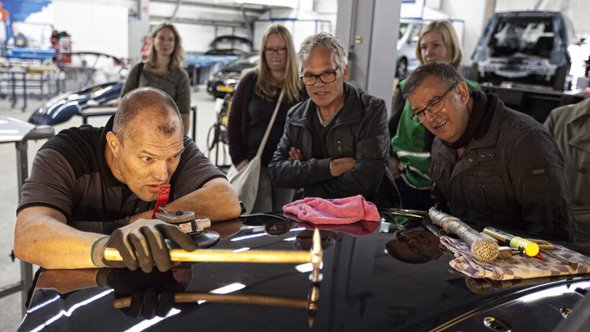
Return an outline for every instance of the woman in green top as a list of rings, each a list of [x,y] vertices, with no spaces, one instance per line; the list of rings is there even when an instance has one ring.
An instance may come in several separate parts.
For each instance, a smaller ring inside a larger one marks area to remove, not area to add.
[[[393,106],[392,116],[389,122],[389,128],[391,139],[391,154],[389,166],[401,195],[402,207],[407,208],[426,210],[434,204],[431,195],[432,182],[428,174],[430,163],[430,150],[434,136],[426,130],[413,115],[414,113],[408,101],[403,98],[403,89],[405,81],[401,81],[398,86]],[[454,27],[447,21],[432,21],[421,31],[416,50],[416,55],[421,64],[438,61],[450,64],[460,71],[462,55],[461,49]],[[465,80],[471,90],[480,88],[477,83]]]
[[[122,96],[135,88],[147,86],[161,89],[173,98],[181,114],[183,122],[185,135],[189,132],[190,126],[190,114],[191,96],[189,79],[188,75],[182,67],[185,54],[182,45],[182,40],[177,30],[172,24],[166,23],[162,23],[155,28],[151,34],[152,40],[147,62],[141,62],[135,65],[129,73],[123,89],[121,95]]]

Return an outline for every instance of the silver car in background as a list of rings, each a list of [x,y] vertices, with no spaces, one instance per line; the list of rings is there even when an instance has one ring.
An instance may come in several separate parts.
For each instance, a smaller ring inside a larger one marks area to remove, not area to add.
[[[418,41],[420,32],[427,22],[417,20],[401,19],[399,29],[398,41],[397,42],[396,65],[395,78],[403,79],[417,67],[421,64],[416,57],[416,48]]]

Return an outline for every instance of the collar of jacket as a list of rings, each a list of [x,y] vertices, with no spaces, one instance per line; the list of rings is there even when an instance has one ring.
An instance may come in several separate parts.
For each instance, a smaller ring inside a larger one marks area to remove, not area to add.
[[[334,119],[334,126],[352,123],[360,123],[364,112],[364,107],[362,104],[361,97],[359,91],[347,83],[343,81],[344,87],[343,92],[345,96],[343,107],[339,111],[340,114]],[[292,124],[307,127],[310,123],[310,116],[316,116],[317,107],[310,97],[298,108],[293,113],[291,117]]]
[[[481,162],[484,162],[489,159],[493,159],[495,155],[495,150],[500,132],[500,126],[501,120],[505,115],[504,103],[491,93],[487,95],[488,100],[496,98],[497,99],[496,108],[492,117],[491,122],[486,134],[479,138],[468,143],[465,147],[466,148],[465,153],[461,159],[463,159],[468,162],[459,162],[456,154],[455,149],[446,146],[442,153],[443,158],[452,164],[456,164],[452,172],[451,180],[460,174]],[[477,105],[480,107],[486,107],[486,105]]]
[[[471,151],[478,149],[486,149],[495,147],[497,143],[500,132],[499,128],[502,117],[504,112],[504,104],[498,97],[493,94],[485,94],[489,102],[495,99],[496,101],[496,107],[494,111],[489,127],[484,135],[478,139],[475,139],[469,142],[466,146],[465,156]],[[455,149],[449,147],[448,151],[451,155],[455,156]],[[478,107],[486,108],[489,103],[484,104],[477,105]],[[502,114],[502,115],[496,114],[498,113]],[[476,106],[474,103],[474,107]]]

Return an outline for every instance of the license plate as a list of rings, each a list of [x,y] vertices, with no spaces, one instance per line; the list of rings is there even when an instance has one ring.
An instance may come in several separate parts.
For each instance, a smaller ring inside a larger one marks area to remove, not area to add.
[[[217,91],[222,92],[233,93],[234,91],[234,87],[230,86],[220,85],[217,87]]]

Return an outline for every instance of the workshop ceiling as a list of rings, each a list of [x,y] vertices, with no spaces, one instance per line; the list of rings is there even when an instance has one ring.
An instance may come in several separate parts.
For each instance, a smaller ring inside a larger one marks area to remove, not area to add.
[[[150,20],[157,21],[170,21],[178,23],[210,25],[235,26],[243,26],[252,22],[262,14],[276,10],[289,9],[293,9],[297,5],[298,1],[286,1],[250,0],[246,1],[238,0],[216,0],[212,1],[198,0],[152,0],[149,2],[150,10]]]

